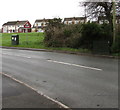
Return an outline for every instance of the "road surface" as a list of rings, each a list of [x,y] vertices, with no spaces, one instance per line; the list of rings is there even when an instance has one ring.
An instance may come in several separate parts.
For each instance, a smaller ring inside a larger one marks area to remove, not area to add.
[[[25,110],[25,108],[37,108],[37,109],[38,110],[38,108],[49,108],[51,110],[53,109],[51,108],[62,108],[61,106],[50,100],[49,100],[45,97],[39,94],[35,91],[30,88],[29,88],[26,86],[14,80],[13,80],[10,78],[3,75],[2,76],[2,85],[3,83],[2,90],[2,106],[3,110],[5,109],[3,108],[24,108],[24,109]]]
[[[3,49],[2,52],[2,72],[3,72],[33,87],[54,99],[59,101],[68,106],[72,108],[117,108],[118,106],[118,60],[116,59],[101,58],[97,57],[85,56],[80,56],[76,55],[59,53],[47,52],[28,51],[24,50],[7,49]]]

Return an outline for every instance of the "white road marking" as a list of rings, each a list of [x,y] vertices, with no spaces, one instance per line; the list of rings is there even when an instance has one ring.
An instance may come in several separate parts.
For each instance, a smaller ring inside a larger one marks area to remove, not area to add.
[[[32,57],[28,57],[26,58],[30,58]]]
[[[74,66],[82,68],[83,68],[94,70],[101,71],[103,70],[98,68],[86,66],[75,64],[74,64],[63,62],[51,60],[47,60],[47,61],[55,63],[67,65]]]
[[[39,91],[31,86],[15,78],[14,77],[2,72],[2,74],[0,71],[0,75],[1,74],[19,83],[24,85],[29,88],[41,95],[48,99],[49,100],[50,100],[57,104],[61,107],[69,110],[73,110],[71,108],[56,100],[44,94],[43,92]]]
[[[79,67],[82,68],[94,70],[101,71],[103,70],[98,68],[86,66],[83,65],[73,64],[65,62],[57,61],[52,60],[48,60],[46,61],[57,63],[66,65]],[[8,55],[21,57],[28,58],[29,59],[33,57],[26,56],[23,54],[17,55],[19,54],[15,55],[14,53],[14,55],[6,53],[1,53],[7,55]]]
[[[5,53],[3,53],[1,54],[8,55],[20,57],[29,58],[30,59],[32,57],[26,56],[23,54],[18,55]]]
[[[4,55],[7,55],[7,53],[4,53]],[[2,52],[2,54],[3,54],[3,53]]]

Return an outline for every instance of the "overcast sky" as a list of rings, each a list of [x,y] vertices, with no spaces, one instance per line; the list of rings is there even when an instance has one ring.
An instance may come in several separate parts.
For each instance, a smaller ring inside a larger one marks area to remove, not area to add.
[[[1,29],[2,24],[8,21],[25,20],[29,20],[32,25],[36,19],[51,18],[58,17],[62,18],[67,17],[76,17],[83,16],[84,14],[84,9],[79,6],[79,2],[82,0],[1,0],[0,5],[1,3],[0,9],[0,13],[1,17],[0,22],[0,27]]]

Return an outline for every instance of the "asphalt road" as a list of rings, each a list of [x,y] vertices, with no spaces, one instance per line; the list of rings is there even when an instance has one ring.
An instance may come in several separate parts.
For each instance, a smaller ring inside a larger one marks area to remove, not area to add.
[[[2,109],[2,75],[0,73],[0,110]]]
[[[72,108],[117,108],[118,106],[118,60],[116,59],[101,58],[97,57],[85,56],[80,56],[76,55],[59,53],[45,52],[30,51],[22,50],[7,49],[3,49],[2,52],[2,71],[7,74],[8,74],[25,83],[30,85],[40,91],[54,99],[55,99]]]
[[[0,110],[2,109],[2,75],[0,74],[0,106]],[[0,54],[0,72],[1,74],[2,70],[2,54]],[[0,53],[2,52],[2,49],[0,49]]]
[[[53,109],[51,108],[61,108],[61,106],[60,106],[54,102],[50,100],[49,100],[43,96],[39,94],[35,91],[30,88],[29,88],[26,86],[10,78],[3,75],[2,76],[2,85],[3,83],[2,88],[2,106],[3,110],[5,108],[23,108],[22,110],[26,110],[25,108],[27,108],[27,110],[28,110],[29,107],[29,109],[33,108],[37,108],[37,109],[38,110],[38,108],[49,108],[51,110]]]

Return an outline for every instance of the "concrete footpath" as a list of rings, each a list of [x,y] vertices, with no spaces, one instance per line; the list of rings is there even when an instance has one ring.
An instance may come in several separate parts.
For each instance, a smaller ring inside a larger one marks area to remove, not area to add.
[[[36,109],[45,108],[50,108],[48,109],[53,110],[53,108],[57,108],[54,110],[58,110],[62,109],[69,110],[67,109],[66,109],[58,104],[54,102],[39,94],[33,90],[29,88],[23,84],[21,84],[14,80],[10,78],[3,75],[2,76],[2,106],[3,110],[6,108],[23,108],[22,110],[26,110],[25,108],[29,108],[29,110],[32,108]]]

